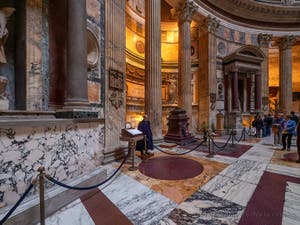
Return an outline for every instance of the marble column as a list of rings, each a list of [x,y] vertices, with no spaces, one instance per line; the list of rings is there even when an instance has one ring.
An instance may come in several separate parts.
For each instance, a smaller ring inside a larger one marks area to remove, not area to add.
[[[244,77],[243,80],[243,100],[242,111],[245,112],[247,111],[247,102],[248,98],[247,93],[247,77]]]
[[[76,109],[89,106],[88,98],[87,85],[87,49],[86,45],[87,41],[86,30],[87,25],[86,22],[86,0],[68,0],[68,7],[67,11],[68,19],[68,24],[67,65],[67,73],[66,90],[65,108]]]
[[[232,74],[232,111],[234,112],[238,112],[239,110],[239,101],[238,84],[238,71],[234,71]]]
[[[212,103],[210,98],[211,94],[216,94],[217,90],[217,68],[216,57],[217,53],[216,33],[219,26],[219,22],[216,18],[212,18],[209,16],[200,22],[199,29],[199,58],[201,59],[199,62],[199,104],[198,125],[202,124],[203,122],[208,123],[210,128],[214,124],[216,124],[216,109],[211,107]]]
[[[192,91],[192,87],[191,80],[192,82],[191,63],[191,43],[190,26],[192,18],[196,8],[193,2],[184,1],[186,2],[178,8],[173,11],[178,18],[179,38],[179,77],[178,82],[179,80],[179,86],[178,91],[179,99],[178,106],[186,110],[189,121],[189,128],[193,128],[192,121],[192,98],[193,100]]]
[[[158,140],[162,139],[162,90],[161,61],[161,35],[160,28],[161,6],[161,0],[145,0],[145,13],[146,17],[145,24],[145,45],[146,49],[145,56],[145,110],[148,115],[151,125],[154,140]]]
[[[269,97],[269,46],[270,42],[272,39],[272,35],[268,34],[259,34],[258,37],[258,42],[259,46],[262,51],[264,55],[264,60],[261,64],[261,86],[262,91],[261,95],[264,97],[270,98]],[[264,110],[264,114],[267,114],[269,110],[269,105],[267,105],[262,109]]]
[[[232,76],[229,72],[227,75],[227,94],[228,92],[227,100],[228,104],[227,104],[228,106],[228,110],[226,111],[231,112],[232,110],[232,84],[231,79],[232,81]]]
[[[67,56],[66,58],[67,50],[67,39],[61,37],[67,37],[67,2],[59,0],[49,0],[48,13],[49,35],[49,87],[50,91],[49,102],[49,108],[53,109],[60,108],[64,105],[65,99],[65,82],[67,70]]]
[[[255,74],[255,111],[257,112],[261,112],[262,96],[262,92],[261,79],[261,75],[259,74]]]
[[[296,40],[296,36],[284,36],[278,41],[279,47],[279,110],[283,111],[283,113],[289,113],[292,109],[292,46],[295,42]]]
[[[250,82],[251,80],[250,87],[250,112],[254,112],[255,106],[255,75],[256,74],[252,73],[250,75]]]

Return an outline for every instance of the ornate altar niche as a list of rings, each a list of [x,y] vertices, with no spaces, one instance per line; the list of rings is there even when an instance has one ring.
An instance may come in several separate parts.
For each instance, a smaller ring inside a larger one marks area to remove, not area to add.
[[[262,83],[261,64],[264,59],[262,52],[258,48],[250,46],[246,46],[239,49],[234,53],[224,58],[225,78],[226,84],[225,91],[225,125],[227,129],[242,129],[242,126],[248,122],[253,116],[253,114],[262,113],[262,98],[261,94],[262,90]]]
[[[167,126],[168,124],[168,129],[167,133],[164,138],[165,141],[168,142],[179,144],[181,145],[187,143],[192,142],[194,139],[193,135],[189,132],[189,125],[188,120],[191,119],[187,117],[186,112],[184,109],[179,108],[175,108],[175,109],[171,111],[167,119],[168,121]]]

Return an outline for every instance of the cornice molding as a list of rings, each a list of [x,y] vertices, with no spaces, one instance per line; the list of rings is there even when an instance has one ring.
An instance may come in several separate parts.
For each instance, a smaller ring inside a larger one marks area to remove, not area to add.
[[[228,0],[224,1],[216,0],[194,0],[198,5],[203,6],[211,12],[218,12],[221,16],[237,21],[235,22],[243,23],[255,26],[291,29],[300,29],[300,6],[295,6],[289,7],[283,6],[263,4],[258,3],[254,1],[244,0]]]

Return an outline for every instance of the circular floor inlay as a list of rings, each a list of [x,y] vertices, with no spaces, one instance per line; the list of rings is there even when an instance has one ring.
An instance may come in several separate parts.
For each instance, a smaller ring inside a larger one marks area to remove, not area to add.
[[[140,172],[149,177],[165,180],[178,180],[190,178],[194,177],[202,173],[204,167],[200,163],[194,160],[186,158],[180,157],[166,156],[164,157],[157,157],[148,159],[142,162],[138,167]]]
[[[296,153],[288,153],[283,155],[286,160],[291,161],[297,161],[298,159],[298,154]]]

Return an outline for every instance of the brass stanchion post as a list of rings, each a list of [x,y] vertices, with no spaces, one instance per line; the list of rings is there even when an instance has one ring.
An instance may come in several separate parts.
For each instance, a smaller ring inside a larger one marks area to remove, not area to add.
[[[40,205],[40,223],[41,225],[45,225],[45,212],[44,195],[44,173],[45,169],[44,166],[40,166],[38,169],[39,175],[39,189]]]
[[[213,146],[210,146],[214,144],[212,143],[211,142],[211,135],[209,134],[207,135],[208,141],[208,155],[205,157],[212,158],[213,157],[213,153],[211,151],[211,147]]]
[[[128,168],[128,170],[133,171],[137,170],[137,166],[136,168],[134,163],[135,153],[135,142],[134,140],[130,140],[129,143],[129,147],[130,149],[128,150],[132,152],[130,152],[132,160],[132,164],[131,167]]]

